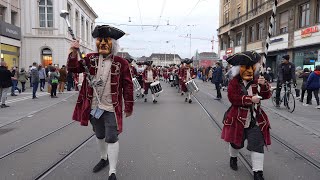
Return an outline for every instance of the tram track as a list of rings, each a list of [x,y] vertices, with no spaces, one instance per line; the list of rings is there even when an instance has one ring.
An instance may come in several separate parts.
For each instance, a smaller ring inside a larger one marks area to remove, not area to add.
[[[270,133],[271,138],[277,142],[283,147],[287,149],[302,159],[306,162],[314,167],[319,170],[320,170],[320,162],[316,160],[310,156],[296,148],[289,143],[284,140],[275,134],[271,132]],[[213,122],[221,131],[223,129],[219,123],[204,106],[199,100],[196,96],[193,96],[197,101],[202,108],[210,118]],[[242,154],[242,158],[241,160],[245,165],[248,169],[249,166],[251,171],[251,165],[248,159],[247,161]],[[218,101],[222,104],[227,107],[230,107],[222,101]],[[201,92],[205,94],[207,93],[203,92]]]
[[[85,143],[87,143],[94,138],[95,134],[93,134],[90,136],[77,146],[70,151],[65,155],[59,159],[54,163],[47,168],[41,173],[37,175],[34,179],[37,180],[41,180],[45,178],[60,165],[67,160],[74,154],[79,150],[87,144]]]

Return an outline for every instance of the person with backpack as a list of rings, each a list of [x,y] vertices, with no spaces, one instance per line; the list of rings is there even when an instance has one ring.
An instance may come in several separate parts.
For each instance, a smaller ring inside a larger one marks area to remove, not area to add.
[[[59,80],[59,74],[55,71],[57,71],[56,68],[55,69],[54,67],[50,69],[50,74],[49,78],[50,76],[49,80],[52,88],[50,94],[51,94],[51,98],[57,98],[56,94],[57,90],[57,87],[59,82],[58,78]]]
[[[304,68],[303,73],[299,75],[299,78],[302,78],[303,80],[301,87],[301,96],[299,101],[303,103],[304,99],[304,95],[306,91],[306,86],[308,78],[310,75],[310,70],[308,68]]]
[[[307,98],[307,105],[310,104],[311,104],[312,96],[312,91],[316,99],[317,104],[316,108],[319,109],[320,109],[319,95],[320,83],[320,65],[317,65],[314,71],[315,72],[312,72],[308,78],[306,88],[308,93]]]

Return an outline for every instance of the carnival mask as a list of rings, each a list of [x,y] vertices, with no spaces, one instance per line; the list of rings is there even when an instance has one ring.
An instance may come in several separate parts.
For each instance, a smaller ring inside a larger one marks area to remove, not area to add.
[[[241,65],[240,68],[240,75],[243,80],[249,81],[253,80],[254,74],[256,68],[255,66],[251,66]]]
[[[112,46],[112,39],[110,37],[106,38],[102,38],[98,37],[96,41],[96,44],[99,54],[103,55],[107,55],[111,54]]]

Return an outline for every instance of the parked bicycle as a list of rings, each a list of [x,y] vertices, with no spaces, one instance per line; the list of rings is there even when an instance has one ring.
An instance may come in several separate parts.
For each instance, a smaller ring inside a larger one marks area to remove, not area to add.
[[[290,87],[291,82],[284,82],[286,83],[282,84],[284,91],[282,91],[280,95],[280,99],[279,104],[281,105],[283,101],[284,106],[287,108],[288,112],[292,113],[295,109],[295,99],[293,93],[291,91],[291,85]],[[277,107],[276,104],[276,89],[273,89],[272,92],[272,97],[271,99],[274,106]]]

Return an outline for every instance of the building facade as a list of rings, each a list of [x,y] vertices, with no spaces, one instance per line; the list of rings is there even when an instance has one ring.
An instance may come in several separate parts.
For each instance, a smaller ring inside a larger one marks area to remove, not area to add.
[[[69,51],[70,43],[72,39],[68,31],[67,25],[64,19],[60,17],[61,10],[66,10],[70,12],[69,19],[70,23],[76,37],[76,38],[80,40],[81,52],[86,53],[94,51],[96,49],[94,40],[91,35],[95,25],[95,20],[98,16],[88,4],[85,0],[21,0],[21,14],[22,48],[20,66],[23,67],[27,67],[34,62],[36,62],[45,66],[52,64],[60,67],[66,64],[67,58]]]
[[[273,29],[271,41],[268,52],[267,67],[271,67],[276,72],[277,63],[279,64],[284,54],[289,54],[293,63],[303,68],[308,67],[312,69],[318,64],[320,64],[320,0],[278,0],[277,12],[275,19],[275,25]],[[219,57],[223,59],[232,54],[243,51],[254,50],[260,53],[264,52],[265,46],[274,0],[220,0],[220,19],[218,32],[219,40]]]
[[[214,52],[199,52],[201,53],[196,52],[196,54],[193,58],[193,65],[196,67],[206,67],[210,66],[212,67],[219,59],[218,55]]]
[[[0,3],[0,47],[1,61],[5,61],[10,69],[11,67],[15,66],[19,66],[20,61],[21,47],[21,23],[20,19],[21,15],[20,0],[1,0]]]
[[[150,57],[148,58],[147,59],[147,60],[152,61],[153,61],[153,65],[160,66],[169,66],[169,64],[180,64],[181,60],[181,57],[177,54],[166,54],[156,53],[152,53]]]

